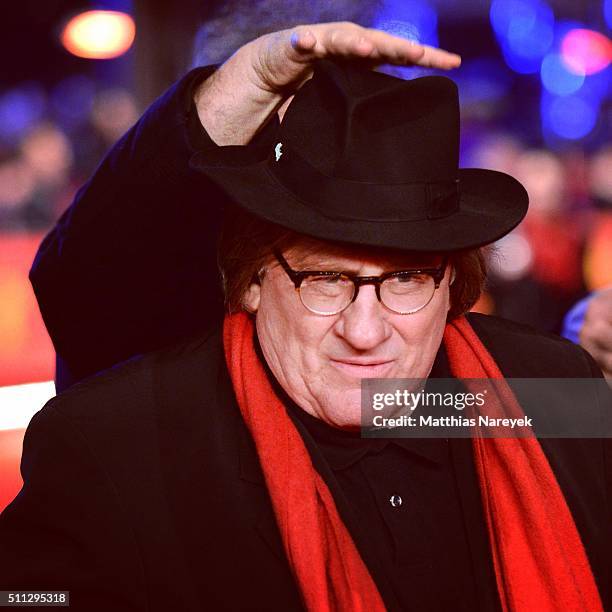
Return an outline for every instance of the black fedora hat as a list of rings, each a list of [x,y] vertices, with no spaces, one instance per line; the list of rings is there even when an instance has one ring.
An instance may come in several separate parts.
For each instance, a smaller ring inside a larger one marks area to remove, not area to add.
[[[528,194],[519,182],[505,173],[481,169],[459,169],[459,108],[457,87],[449,78],[434,76],[405,80],[345,64],[323,61],[317,65],[313,77],[295,95],[267,150],[231,146],[218,148],[215,154],[195,154],[190,164],[217,182],[239,206],[262,218],[298,232],[327,240],[419,251],[453,250],[489,244],[506,234],[518,224],[527,212]]]

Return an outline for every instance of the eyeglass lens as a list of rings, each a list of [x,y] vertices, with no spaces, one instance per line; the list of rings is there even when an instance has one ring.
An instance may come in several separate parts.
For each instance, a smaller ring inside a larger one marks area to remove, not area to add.
[[[332,276],[310,276],[304,279],[300,288],[300,296],[304,306],[315,313],[328,314],[336,314],[348,307],[354,297],[355,287],[353,281],[349,278],[341,274]],[[384,280],[380,286],[380,300],[389,309],[397,313],[406,314],[418,311],[429,303],[433,296],[435,289],[435,280],[427,274],[412,274],[392,276]]]

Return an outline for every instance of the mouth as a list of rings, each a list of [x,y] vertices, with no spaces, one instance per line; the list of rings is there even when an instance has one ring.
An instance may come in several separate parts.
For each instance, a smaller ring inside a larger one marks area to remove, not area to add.
[[[394,363],[394,360],[359,360],[355,359],[341,360],[331,359],[331,364],[340,371],[349,376],[355,378],[382,378],[387,377]]]

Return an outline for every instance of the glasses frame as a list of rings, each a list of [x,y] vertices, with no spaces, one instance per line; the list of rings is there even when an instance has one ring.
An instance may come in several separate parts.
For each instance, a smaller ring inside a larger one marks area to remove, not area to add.
[[[378,301],[391,312],[402,315],[414,314],[425,308],[432,300],[444,277],[449,258],[446,254],[439,267],[429,268],[420,268],[401,270],[389,272],[376,276],[360,276],[350,272],[306,270],[298,271],[292,269],[279,250],[275,250],[272,252],[290,279],[293,283],[303,305],[309,311],[322,316],[332,316],[340,313],[347,309],[357,298],[361,286],[371,284],[375,285],[375,290]],[[434,290],[428,301],[422,306],[413,310],[402,312],[392,309],[382,301],[380,293],[381,284],[390,277],[423,274],[433,277],[434,282]],[[343,276],[353,281],[354,291],[351,300],[341,309],[330,313],[314,310],[305,304],[300,291],[303,281],[310,276],[327,276],[332,277]]]

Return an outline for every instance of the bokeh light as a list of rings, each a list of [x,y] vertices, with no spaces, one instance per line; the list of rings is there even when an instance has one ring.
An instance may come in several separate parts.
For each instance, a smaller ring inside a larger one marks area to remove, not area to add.
[[[609,68],[587,76],[583,85],[580,91],[581,96],[590,98],[591,99],[599,104],[606,98],[610,96],[612,71]]]
[[[600,215],[597,224],[594,228],[585,247],[584,260],[584,270],[585,284],[589,290],[597,290],[612,286],[612,266],[609,265],[612,260],[612,213],[608,212]]]
[[[64,182],[73,162],[73,152],[71,143],[66,134],[51,123],[46,123],[38,126],[29,133],[23,141],[21,145],[22,156],[34,173],[37,180],[47,185],[60,184]]]
[[[544,129],[549,130],[555,135],[568,140],[575,140],[583,138],[593,130],[597,121],[598,111],[598,105],[579,95],[575,94],[563,97],[549,96],[542,95],[542,120]]]
[[[28,164],[19,159],[12,159],[0,164],[0,211],[4,211],[20,207],[24,205],[32,195],[36,186],[36,180],[35,173]],[[0,332],[2,332],[0,323]]]
[[[0,140],[10,143],[17,141],[29,128],[40,120],[45,110],[45,95],[40,86],[33,84],[10,90],[0,97]]]
[[[554,37],[554,15],[549,6],[541,0],[494,0],[491,5],[489,16],[493,28],[500,44],[504,58],[509,66],[518,73],[527,74],[539,71],[542,58],[549,50],[552,45]]]
[[[415,40],[421,43],[435,46],[439,45],[437,32],[438,20],[437,13],[431,5],[424,0],[386,0],[377,15],[374,27],[404,38]]]
[[[135,26],[134,21],[128,14],[116,11],[104,11],[96,10],[82,13],[71,19],[65,27],[61,35],[61,42],[69,52],[79,57],[94,59],[108,59],[117,57],[125,53],[132,45],[135,35]]]
[[[497,277],[507,281],[515,281],[527,275],[531,270],[533,263],[533,251],[529,242],[518,230],[504,237],[496,243],[496,251],[495,256],[490,263],[492,271]]]
[[[91,78],[83,75],[74,75],[66,78],[60,81],[54,88],[51,94],[51,105],[54,114],[61,124],[67,128],[71,128],[86,122],[92,109],[95,93],[95,85]]]
[[[602,202],[606,203],[608,207],[612,208],[612,143],[600,150],[592,157],[588,177],[590,190],[593,196]]]
[[[590,75],[605,69],[609,64],[612,57],[612,44],[609,38],[598,32],[587,29],[573,29],[565,35],[561,44],[561,54],[568,69],[578,74]]]
[[[575,72],[571,72],[563,61],[562,56],[558,54],[552,53],[543,58],[541,69],[541,78],[543,86],[551,93],[562,96],[568,95],[577,91],[581,88],[585,80],[584,73],[580,74]]]
[[[605,18],[608,27],[612,29],[612,0],[604,0],[603,5],[604,18]]]
[[[108,143],[112,143],[126,132],[138,118],[138,113],[135,99],[128,91],[121,89],[110,89],[99,93],[96,97],[93,106],[91,118],[93,124],[102,135]]]
[[[521,153],[516,160],[513,175],[523,184],[529,195],[529,215],[535,214],[549,216],[555,216],[562,213],[567,203],[565,196],[567,187],[566,174],[560,159],[554,154],[544,149],[530,149]]]
[[[461,104],[471,104],[494,101],[503,98],[511,88],[514,77],[502,61],[492,58],[476,58],[463,61],[461,67],[453,73],[453,79],[458,85]]]

